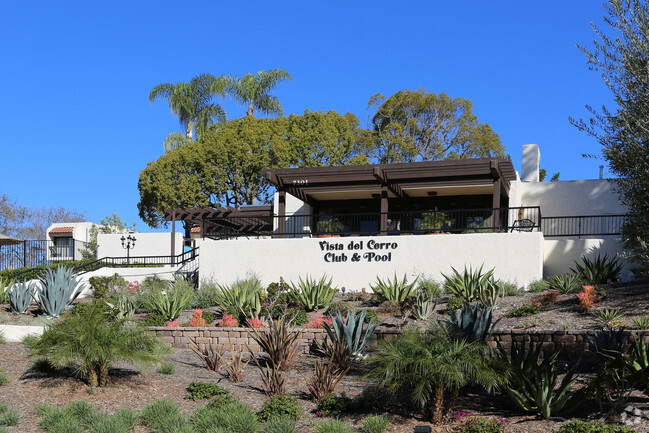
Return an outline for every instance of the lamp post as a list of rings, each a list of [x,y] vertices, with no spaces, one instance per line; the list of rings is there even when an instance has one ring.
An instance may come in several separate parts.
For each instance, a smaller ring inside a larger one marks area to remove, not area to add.
[[[135,247],[135,243],[136,239],[135,237],[129,234],[126,238],[123,235],[121,238],[122,247],[127,250],[127,265],[130,265],[130,249]]]

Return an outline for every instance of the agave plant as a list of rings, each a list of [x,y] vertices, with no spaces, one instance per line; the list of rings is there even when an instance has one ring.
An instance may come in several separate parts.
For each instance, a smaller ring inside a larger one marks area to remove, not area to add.
[[[308,276],[303,280],[300,276],[298,285],[291,283],[291,295],[302,304],[307,312],[317,310],[329,304],[332,300],[336,291],[331,284],[331,277],[328,281],[324,275],[319,281]]]
[[[575,372],[578,362],[568,371],[557,388],[557,381],[558,377],[557,364],[558,350],[548,356],[542,356],[542,343],[534,344],[531,340],[527,349],[524,342],[519,345],[513,342],[509,356],[502,347],[498,345],[498,353],[499,359],[510,367],[510,374],[509,379],[504,388],[511,400],[524,411],[535,413],[545,419],[555,415],[563,415],[569,413],[578,407],[590,392],[589,387],[583,387],[576,391],[570,391],[571,386],[576,382]],[[544,359],[539,363],[540,358]]]
[[[169,289],[163,292],[152,292],[149,297],[145,298],[146,304],[155,312],[161,315],[165,321],[172,321],[178,318],[181,312],[190,305],[193,294],[191,290],[187,290],[180,288],[175,289],[170,286]]]
[[[579,276],[570,272],[565,274],[551,276],[548,280],[549,288],[552,290],[557,290],[561,294],[570,294],[575,292],[579,287]]]
[[[405,274],[403,280],[399,281],[395,273],[394,280],[391,281],[388,279],[384,281],[377,277],[377,283],[374,285],[370,285],[373,292],[378,296],[381,301],[391,301],[402,302],[408,297],[413,296],[416,292],[416,287],[417,279],[410,284],[407,283],[407,277]]]
[[[55,269],[47,269],[45,274],[40,280],[41,284],[36,290],[36,294],[35,298],[47,316],[59,317],[64,310],[77,298],[86,287],[86,285],[80,282],[78,277],[75,277],[72,268],[64,266]]]
[[[632,318],[632,328],[638,330],[645,330],[649,329],[649,316],[645,315],[646,316],[640,316]]]
[[[451,331],[463,335],[466,340],[473,341],[481,341],[486,342],[501,319],[499,319],[492,324],[492,316],[493,310],[490,308],[485,308],[479,305],[472,306],[466,302],[460,309],[450,314],[450,318],[440,322]]]
[[[255,278],[243,280],[237,280],[231,286],[218,285],[219,290],[213,294],[219,305],[226,311],[236,311],[241,316],[240,319],[245,318],[258,318],[262,310],[261,301],[261,294],[262,290],[261,282]]]
[[[614,329],[620,327],[622,324],[622,319],[625,315],[617,309],[603,309],[599,310],[596,310],[593,314],[599,323],[600,322],[605,329]]]
[[[126,293],[119,293],[116,299],[112,302],[104,301],[111,309],[116,319],[120,320],[125,319],[129,320],[133,318],[135,311],[135,306],[133,302]]]
[[[29,306],[31,305],[36,289],[36,282],[31,282],[21,281],[23,282],[18,282],[11,286],[7,293],[11,312],[15,314],[24,314]]]
[[[331,358],[332,358],[338,369],[342,371],[348,368],[352,360],[362,358],[365,349],[380,322],[375,322],[375,318],[369,321],[366,328],[364,329],[366,310],[362,310],[358,315],[353,311],[349,312],[345,318],[339,312],[334,319],[331,326],[326,323],[323,325],[328,337],[320,346],[321,350]]]
[[[416,297],[416,303],[413,312],[414,316],[416,320],[428,320],[432,315],[437,305],[436,301],[434,302],[429,298],[422,294],[421,294]]]
[[[442,274],[445,279],[444,287],[447,293],[450,293],[462,299],[466,302],[471,302],[479,298],[479,295],[482,289],[494,283],[493,278],[494,268],[483,274],[482,271],[484,265],[474,271],[472,267],[467,268],[461,273],[452,267],[453,273],[449,276]]]
[[[573,273],[578,274],[582,282],[589,285],[605,284],[610,281],[617,281],[620,273],[623,267],[617,257],[610,257],[605,253],[603,257],[599,252],[591,259],[585,256],[581,256],[581,264],[575,260],[575,269],[570,269]]]
[[[478,298],[481,304],[486,308],[495,309],[500,301],[504,295],[504,291],[498,282],[492,280],[487,280],[485,284],[479,287],[478,292]]]

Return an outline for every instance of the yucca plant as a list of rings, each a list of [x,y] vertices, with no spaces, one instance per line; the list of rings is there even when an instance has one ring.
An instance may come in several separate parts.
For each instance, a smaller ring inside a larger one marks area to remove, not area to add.
[[[32,281],[32,282],[21,281],[13,284],[7,292],[11,312],[15,314],[24,314],[32,303],[36,289],[36,283]]]
[[[498,356],[501,361],[509,366],[509,376],[504,388],[511,400],[524,411],[534,413],[545,419],[551,416],[565,415],[577,408],[591,391],[587,386],[575,391],[570,391],[571,386],[576,382],[575,371],[578,363],[568,370],[560,384],[557,386],[558,373],[557,368],[557,359],[559,350],[548,356],[542,356],[542,344],[530,341],[528,348],[523,342],[519,345],[512,342],[509,357],[503,347],[498,345]],[[540,358],[544,359],[539,363]]]
[[[617,309],[602,309],[600,310],[596,310],[593,314],[597,320],[597,321],[601,323],[604,329],[612,329],[619,328],[622,324],[622,319],[625,315]]]
[[[478,299],[482,289],[494,283],[493,278],[494,268],[483,274],[482,271],[484,265],[481,265],[475,272],[471,266],[468,270],[465,266],[462,274],[452,267],[453,274],[449,275],[442,274],[445,279],[444,285],[446,292],[454,295],[462,299],[466,302],[471,302]]]
[[[548,278],[549,289],[558,291],[561,294],[570,294],[575,292],[579,287],[579,275],[571,273],[565,273],[567,274],[555,275]]]
[[[575,269],[569,268],[573,273],[578,274],[580,279],[584,284],[591,285],[605,284],[610,281],[615,282],[618,278],[623,266],[617,257],[610,257],[605,253],[603,257],[599,252],[591,259],[584,255],[581,258],[581,263],[575,260]]]
[[[145,300],[146,304],[156,313],[163,317],[165,322],[174,320],[179,317],[181,312],[189,306],[192,300],[193,295],[191,290],[186,290],[181,288],[175,289],[169,284],[169,288],[163,292],[152,292]]]
[[[451,331],[461,335],[466,339],[470,341],[481,341],[486,342],[501,319],[499,319],[492,324],[493,310],[490,308],[485,308],[480,305],[472,305],[465,303],[462,308],[450,314],[450,319],[446,319],[440,323],[444,325]]]
[[[60,368],[73,366],[75,374],[87,380],[91,386],[106,386],[108,379],[109,366],[117,362],[150,363],[160,362],[162,355],[170,352],[170,348],[158,341],[156,337],[132,322],[113,320],[105,314],[105,306],[98,304],[91,304],[68,312],[61,320],[46,328],[42,336],[31,347],[31,356],[46,358],[53,367]]]
[[[295,361],[297,356],[302,334],[305,329],[297,330],[292,330],[289,323],[282,318],[274,320],[271,319],[268,328],[262,329],[254,328],[246,329],[249,336],[260,346],[261,350],[267,354],[271,362],[278,367],[279,371],[285,371],[291,368]]]
[[[408,285],[406,274],[403,279],[404,280],[399,281],[395,273],[394,279],[391,282],[388,278],[384,281],[377,277],[377,283],[370,286],[373,292],[378,296],[380,301],[391,301],[402,302],[407,298],[415,295],[417,288],[416,289],[417,279]]]
[[[322,324],[328,336],[320,345],[320,350],[334,360],[334,365],[341,371],[350,367],[351,361],[363,358],[363,353],[376,329],[380,323],[374,318],[371,319],[364,330],[366,310],[362,310],[357,316],[354,311],[350,312],[344,318],[340,312],[334,317],[331,326],[326,323]]]
[[[306,382],[310,392],[315,401],[319,401],[325,396],[334,392],[336,387],[348,372],[349,368],[342,370],[334,366],[333,357],[329,357],[329,362],[316,361],[314,368],[314,374],[311,376],[306,378]]]
[[[262,310],[261,299],[261,294],[263,290],[260,280],[254,278],[243,280],[238,280],[229,286],[222,285],[218,285],[219,290],[213,294],[220,307],[229,312],[236,312],[239,316],[239,321],[243,322],[249,318],[258,318]]]
[[[47,316],[59,317],[64,310],[79,296],[81,292],[85,289],[86,285],[81,283],[78,278],[74,276],[72,267],[61,266],[56,269],[46,269],[45,275],[40,280],[40,287],[37,286],[35,298]]]
[[[319,280],[312,278],[307,275],[304,281],[300,276],[298,285],[291,283],[291,296],[302,304],[307,312],[314,311],[326,306],[331,302],[337,289],[332,288],[332,279],[327,280],[325,275]]]

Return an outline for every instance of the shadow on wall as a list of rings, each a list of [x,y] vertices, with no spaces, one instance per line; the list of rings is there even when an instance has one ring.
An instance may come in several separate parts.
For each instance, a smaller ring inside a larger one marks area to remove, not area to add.
[[[554,275],[562,274],[570,272],[570,268],[575,266],[575,260],[579,260],[582,255],[589,257],[594,257],[598,252],[602,255],[606,254],[610,257],[618,256],[623,250],[623,244],[620,239],[610,238],[604,239],[585,239],[545,240],[545,254],[543,272],[544,278]],[[625,269],[631,269],[633,264],[621,259]]]

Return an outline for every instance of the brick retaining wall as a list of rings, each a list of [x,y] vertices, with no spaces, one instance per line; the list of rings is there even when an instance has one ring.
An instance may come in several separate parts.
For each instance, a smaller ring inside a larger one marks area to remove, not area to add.
[[[255,341],[250,337],[245,328],[197,327],[193,328],[185,327],[170,328],[166,327],[151,327],[161,340],[177,348],[185,348],[189,347],[188,338],[193,339],[202,348],[212,345],[224,346],[228,348],[231,341],[235,350],[245,350],[246,347],[255,352],[260,350]],[[496,332],[492,335],[491,344],[495,345],[497,341],[508,351],[512,341],[517,342],[527,341],[531,338],[534,342],[542,342],[545,351],[560,350],[562,359],[571,360],[582,358],[588,346],[587,334],[594,335],[594,330],[557,331],[535,330],[513,330]],[[301,339],[302,351],[307,354],[314,341],[320,341],[326,337],[325,329],[305,329]],[[375,348],[378,340],[393,338],[401,332],[396,328],[385,328],[379,327],[371,338],[370,351]],[[628,335],[633,336],[641,335],[645,342],[649,342],[649,331],[625,331]]]

